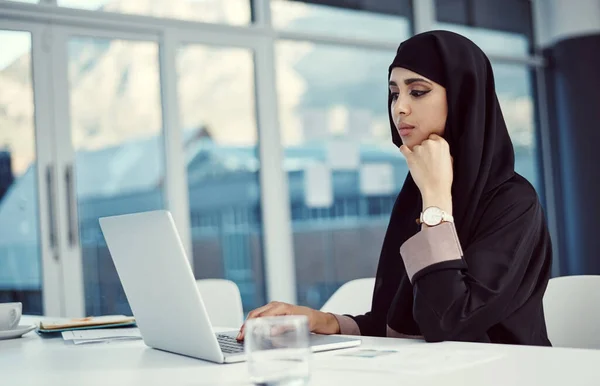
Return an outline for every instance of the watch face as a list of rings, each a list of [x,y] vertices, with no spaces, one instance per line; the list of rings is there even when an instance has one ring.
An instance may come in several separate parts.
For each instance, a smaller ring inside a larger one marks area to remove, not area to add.
[[[423,213],[423,222],[427,225],[437,225],[441,223],[443,218],[443,214],[441,210],[438,208],[432,207],[428,207]]]

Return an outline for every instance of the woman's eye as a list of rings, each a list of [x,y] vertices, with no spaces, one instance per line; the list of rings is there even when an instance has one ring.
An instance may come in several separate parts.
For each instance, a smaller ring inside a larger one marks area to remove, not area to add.
[[[392,101],[396,101],[398,98],[399,93],[397,92],[393,92],[392,91],[391,96]]]
[[[417,98],[422,96],[426,94],[432,90],[411,90],[410,95]]]

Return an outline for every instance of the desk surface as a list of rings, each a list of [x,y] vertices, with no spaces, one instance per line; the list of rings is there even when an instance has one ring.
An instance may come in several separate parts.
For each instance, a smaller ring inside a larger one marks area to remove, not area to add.
[[[586,350],[461,343],[449,342],[430,344],[418,340],[363,337],[362,349],[397,350],[399,356],[387,356],[387,365],[375,366],[373,359],[339,357],[340,353],[358,349],[341,350],[314,354],[310,385],[442,385],[446,386],[461,385],[545,385],[600,385],[600,350]],[[60,338],[42,338],[32,331],[19,339],[0,341],[0,380],[7,385],[142,385],[146,386],[155,385],[249,385],[246,363],[220,365],[148,348],[142,341],[83,345],[68,345]],[[420,356],[429,363],[421,370],[415,371],[406,363]],[[453,362],[453,369],[444,368],[444,363]],[[399,364],[390,366],[392,360]]]

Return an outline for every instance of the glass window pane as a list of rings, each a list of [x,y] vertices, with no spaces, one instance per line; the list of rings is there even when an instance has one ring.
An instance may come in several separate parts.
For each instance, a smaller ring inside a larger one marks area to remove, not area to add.
[[[186,20],[239,25],[249,24],[251,20],[250,0],[126,0],[58,0],[58,5],[67,7],[111,12],[181,19]]]
[[[505,0],[501,1],[491,0],[434,0],[435,5],[436,17],[440,22],[464,25],[485,29],[500,31],[505,31],[523,35],[531,38],[533,33],[532,18],[532,2],[520,0]]]
[[[34,115],[31,57],[31,36],[29,32],[11,31],[0,31],[0,110],[0,302],[19,301],[23,303],[23,313],[43,314],[39,222]]]
[[[224,278],[234,281],[240,289],[244,309],[248,311],[265,303],[265,298],[260,201],[257,126],[255,112],[255,95],[253,53],[247,49],[210,47],[201,45],[184,45],[177,52],[178,96],[180,108],[180,120],[183,127],[191,217],[195,277],[199,279],[208,278]]]
[[[480,28],[476,28],[462,25],[436,22],[434,28],[455,32],[468,38],[476,44],[487,54],[507,55],[520,56],[525,56],[529,55],[530,47],[530,42],[527,36],[522,34]]]
[[[280,0],[271,0],[271,9],[273,26],[278,29],[297,32],[308,32],[320,34],[338,36],[346,38],[361,38],[386,41],[390,41],[398,44],[410,35],[410,23],[408,18],[369,12],[352,10],[320,5],[303,3],[298,1]]]
[[[159,209],[163,208],[164,153],[163,141],[157,43],[152,42],[136,42],[121,40],[109,40],[90,37],[72,37],[68,43],[71,114],[71,138],[75,152],[76,188],[84,277],[86,314],[91,315],[114,314],[131,314],[127,301],[99,226],[98,217]]]
[[[496,85],[496,90],[502,110],[515,150],[515,170],[529,180],[538,191],[542,188],[539,184],[535,139],[535,105],[532,88],[531,69],[525,66],[492,63]]]
[[[299,42],[281,41],[276,46],[277,82],[281,128],[285,151],[284,165],[288,174],[299,303],[318,309],[340,285],[351,279],[374,276],[382,242],[394,201],[408,171],[403,158],[391,141],[387,109],[387,69],[395,53]]]

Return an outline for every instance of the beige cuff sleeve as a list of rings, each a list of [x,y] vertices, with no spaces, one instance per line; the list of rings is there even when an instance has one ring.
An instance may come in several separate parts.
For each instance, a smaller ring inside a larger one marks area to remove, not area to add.
[[[340,328],[340,335],[361,335],[360,330],[357,323],[351,318],[347,316],[343,315],[332,314],[337,320],[339,324]]]
[[[455,225],[450,222],[446,222],[437,226],[423,229],[404,243],[400,249],[400,253],[405,265],[408,276],[411,281],[414,275],[422,269],[430,265],[441,262],[446,261],[461,259],[462,255],[462,249],[456,232]]]

